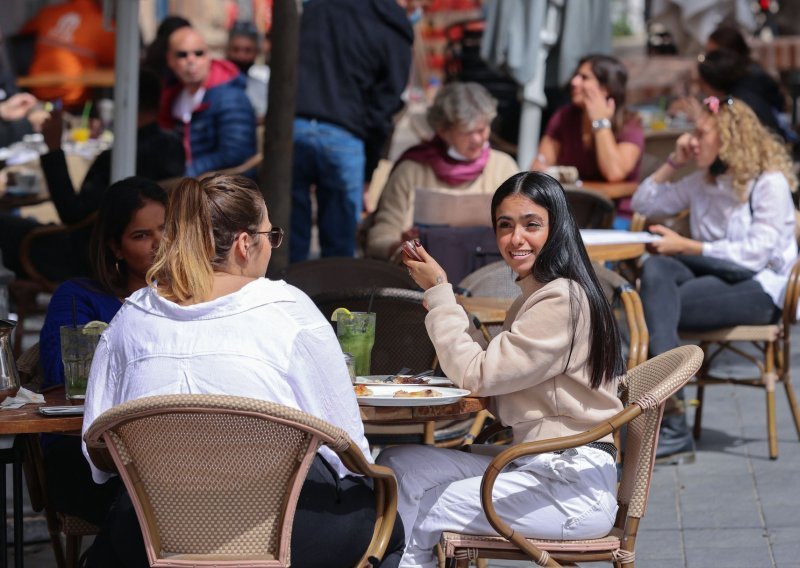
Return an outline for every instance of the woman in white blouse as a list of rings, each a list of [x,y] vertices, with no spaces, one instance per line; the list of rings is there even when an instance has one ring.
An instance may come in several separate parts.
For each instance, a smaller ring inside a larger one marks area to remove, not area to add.
[[[282,281],[264,279],[273,248],[280,246],[284,231],[272,225],[261,193],[251,180],[237,176],[220,175],[201,180],[185,178],[172,194],[167,208],[162,243],[147,277],[148,286],[130,296],[102,336],[94,358],[87,391],[84,433],[102,412],[125,401],[153,395],[185,393],[238,395],[272,401],[303,410],[345,430],[361,449],[368,462],[372,460],[347,369],[332,327],[304,293]],[[361,477],[353,476],[331,450],[323,447],[313,463],[302,491],[295,518],[291,553],[293,565],[311,567],[353,566],[368,545],[374,522],[374,498],[371,486]],[[148,566],[138,522],[127,495],[121,495],[89,554],[88,566]],[[400,521],[395,535],[381,566],[396,567],[404,546]],[[93,467],[94,480],[101,484],[109,477]]]
[[[695,132],[681,136],[666,162],[640,185],[633,197],[632,208],[644,216],[673,215],[685,209],[690,211],[691,238],[684,237],[661,225],[650,226],[648,230],[663,237],[651,246],[652,255],[644,263],[641,282],[641,293],[650,339],[650,355],[657,355],[679,345],[678,330],[706,330],[735,325],[759,325],[774,322],[779,316],[788,275],[797,256],[794,207],[791,194],[798,186],[790,160],[781,142],[763,127],[751,109],[739,99],[709,97],[704,102],[704,111],[698,119]],[[680,424],[663,433],[658,447],[661,455],[678,453],[692,446],[683,415]],[[693,159],[699,171],[676,182],[670,181],[676,170]]]

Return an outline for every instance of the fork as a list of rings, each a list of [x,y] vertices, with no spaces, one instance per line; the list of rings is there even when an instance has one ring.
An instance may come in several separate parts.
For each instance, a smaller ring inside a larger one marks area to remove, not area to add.
[[[435,372],[433,369],[429,369],[416,374],[409,377],[405,377],[409,382],[415,379],[423,378],[431,375]],[[398,373],[391,376],[384,380],[384,382],[391,383],[393,382],[394,377],[398,375],[402,375],[404,373]]]

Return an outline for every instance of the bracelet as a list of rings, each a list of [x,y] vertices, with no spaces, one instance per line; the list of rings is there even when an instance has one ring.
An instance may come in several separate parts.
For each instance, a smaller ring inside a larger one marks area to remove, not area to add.
[[[610,129],[612,126],[610,119],[606,118],[594,120],[591,122],[592,130],[596,132],[603,129]]]
[[[671,168],[675,170],[680,169],[681,165],[677,164],[674,159],[675,154],[673,152],[668,155],[668,156],[666,160],[666,164],[670,166]]]

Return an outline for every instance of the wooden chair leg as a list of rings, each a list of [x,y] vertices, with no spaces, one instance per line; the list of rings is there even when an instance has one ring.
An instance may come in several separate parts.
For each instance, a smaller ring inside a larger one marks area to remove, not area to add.
[[[693,430],[693,437],[696,441],[700,439],[702,428],[702,413],[704,398],[704,386],[699,384],[698,383],[696,395],[697,405],[695,411]]]
[[[766,402],[769,456],[773,460],[778,458],[777,428],[776,419],[775,389],[777,378],[775,367],[775,342],[769,342],[766,347],[765,358],[765,363],[763,380],[766,391]]]
[[[783,381],[786,393],[787,399],[789,403],[796,429],[799,440],[800,438],[800,407],[798,404],[795,392],[791,383],[791,379],[788,374],[784,377]]]
[[[83,537],[71,535],[66,537],[66,550],[67,568],[78,568],[81,550],[82,538]]]

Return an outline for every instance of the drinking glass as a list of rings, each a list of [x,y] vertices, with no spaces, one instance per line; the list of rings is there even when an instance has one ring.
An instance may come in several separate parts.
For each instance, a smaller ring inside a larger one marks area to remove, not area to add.
[[[343,352],[351,354],[355,359],[355,369],[358,376],[369,375],[371,352],[375,339],[375,333],[376,313],[352,312],[348,314],[337,315],[337,336]]]
[[[95,349],[103,329],[80,326],[65,325],[60,327],[61,350],[65,373],[65,388],[66,398],[73,404],[83,404],[85,397],[89,374]]]

